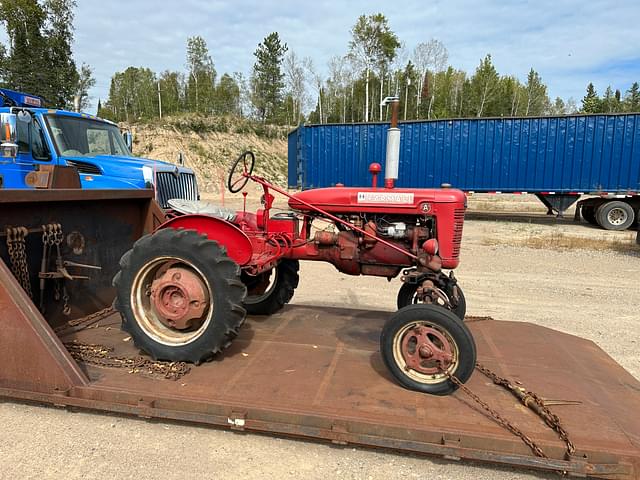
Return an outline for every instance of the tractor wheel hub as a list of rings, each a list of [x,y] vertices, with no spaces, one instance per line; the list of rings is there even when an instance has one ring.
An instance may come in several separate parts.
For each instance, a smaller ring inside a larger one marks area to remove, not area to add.
[[[180,267],[175,267],[167,270],[159,277],[153,281],[150,292],[151,302],[158,315],[161,322],[170,327],[180,330],[191,328],[194,320],[202,317],[208,304],[208,297],[205,285],[196,273],[188,269]]]

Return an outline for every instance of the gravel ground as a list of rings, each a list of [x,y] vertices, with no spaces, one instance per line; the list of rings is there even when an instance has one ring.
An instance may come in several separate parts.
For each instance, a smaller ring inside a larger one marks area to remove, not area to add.
[[[133,478],[273,479],[290,478],[321,479],[334,478],[357,479],[417,478],[441,479],[518,479],[559,477],[501,468],[362,449],[339,447],[253,434],[241,434],[207,428],[4,402],[0,404],[0,459],[0,479],[36,478],[40,479]],[[532,322],[593,340],[636,377],[640,379],[640,315],[636,309],[640,302],[640,258],[637,253],[575,250],[559,252],[501,245],[503,239],[525,238],[560,231],[579,237],[601,235],[601,231],[578,225],[544,225],[470,220],[465,226],[462,261],[457,275],[464,289],[470,315],[490,315],[497,319]],[[393,310],[399,283],[373,278],[355,278],[339,274],[331,265],[305,263],[301,270],[301,281],[293,303],[322,306],[337,305]],[[629,232],[607,232],[625,241],[632,238]]]

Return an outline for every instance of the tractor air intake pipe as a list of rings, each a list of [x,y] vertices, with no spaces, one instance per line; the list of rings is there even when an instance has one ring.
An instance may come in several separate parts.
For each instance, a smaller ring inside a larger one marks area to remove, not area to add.
[[[391,104],[392,114],[390,127],[387,136],[386,162],[385,167],[385,188],[394,188],[394,181],[398,179],[400,143],[400,131],[398,127],[398,119],[399,97],[386,97],[381,104],[383,106]]]

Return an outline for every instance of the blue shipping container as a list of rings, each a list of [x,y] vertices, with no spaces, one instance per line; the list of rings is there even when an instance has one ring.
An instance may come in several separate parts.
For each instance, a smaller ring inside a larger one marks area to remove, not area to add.
[[[445,182],[465,191],[488,192],[604,192],[627,193],[640,191],[640,114],[609,114],[547,117],[456,119],[409,122],[400,123],[401,138],[398,186],[421,188],[438,187]],[[330,186],[340,183],[350,186],[364,186],[372,184],[368,168],[371,162],[379,162],[384,169],[388,123],[342,124],[301,126],[289,134],[289,187],[305,189]]]

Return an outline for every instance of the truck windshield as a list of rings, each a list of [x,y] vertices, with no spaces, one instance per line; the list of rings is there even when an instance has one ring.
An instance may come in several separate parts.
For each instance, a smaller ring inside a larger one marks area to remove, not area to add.
[[[46,115],[47,120],[56,148],[60,156],[83,156],[90,157],[98,155],[116,155],[129,156],[130,152],[126,146],[118,128],[114,125],[105,122],[84,118],[60,115]]]

